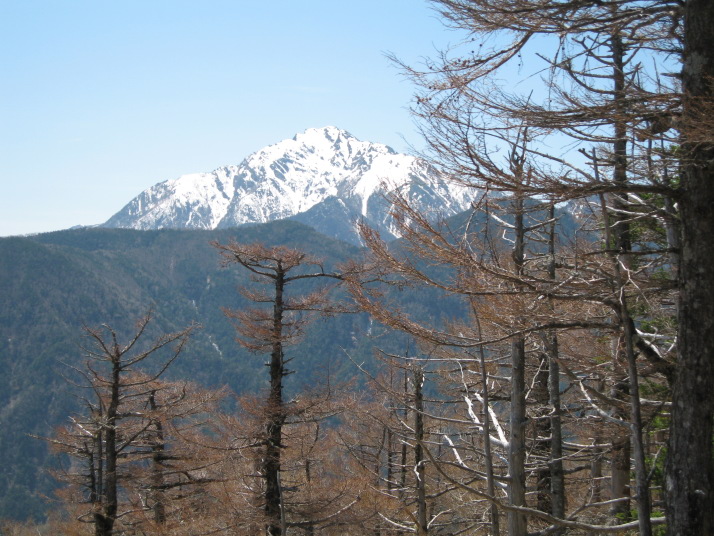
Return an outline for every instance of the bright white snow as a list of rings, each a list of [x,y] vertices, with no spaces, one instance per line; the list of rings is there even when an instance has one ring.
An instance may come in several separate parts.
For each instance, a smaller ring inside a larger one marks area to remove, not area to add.
[[[363,216],[369,216],[370,199],[397,188],[403,188],[408,197],[412,196],[415,202],[437,206],[449,215],[465,210],[473,196],[471,189],[446,182],[422,160],[412,156],[396,153],[386,145],[360,141],[345,131],[332,126],[308,129],[294,137],[264,148],[249,156],[239,165],[222,167],[209,173],[194,173],[160,183],[146,190],[106,223],[110,226],[143,229],[168,228],[197,228],[210,229],[250,223],[260,223],[288,217],[304,212],[333,195],[345,202],[357,202]],[[420,188],[411,188],[415,180]],[[380,219],[389,217],[384,213]]]

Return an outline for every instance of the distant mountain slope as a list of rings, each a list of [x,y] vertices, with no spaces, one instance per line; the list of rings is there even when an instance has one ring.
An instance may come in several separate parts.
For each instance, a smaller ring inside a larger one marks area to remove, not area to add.
[[[220,268],[219,256],[209,241],[227,242],[232,238],[246,242],[259,242],[303,248],[316,256],[324,258],[327,267],[359,254],[356,247],[328,238],[297,222],[283,221],[226,230],[200,231],[170,230],[150,231],[92,228],[49,233],[30,237],[0,238],[0,460],[0,519],[42,515],[48,507],[41,496],[49,493],[54,483],[47,471],[47,444],[26,434],[46,435],[68,416],[78,401],[62,377],[63,363],[81,363],[82,325],[110,324],[124,334],[132,331],[134,321],[153,307],[155,332],[172,332],[195,321],[203,326],[170,372],[173,378],[189,378],[208,386],[228,385],[237,391],[258,391],[266,385],[264,356],[249,353],[234,342],[234,328],[221,311],[221,307],[240,308],[245,304],[236,287],[248,282],[248,275],[240,270]],[[328,371],[334,378],[352,376],[355,371],[345,352],[370,357],[366,335],[369,320],[363,315],[345,315],[325,320],[318,319],[300,347],[290,348],[296,371],[287,382],[288,388],[314,383]]]
[[[353,245],[330,238],[297,221],[284,220],[229,229],[140,231],[127,229],[83,228],[23,237],[0,238],[0,454],[0,518],[42,517],[51,507],[45,499],[56,485],[48,471],[52,459],[44,442],[28,435],[47,436],[78,407],[77,392],[63,378],[64,363],[82,364],[82,326],[112,325],[121,334],[132,334],[135,320],[153,308],[153,335],[175,331],[195,321],[202,325],[179,360],[170,368],[168,377],[190,379],[206,386],[229,386],[238,393],[257,392],[267,387],[266,356],[253,354],[235,343],[235,330],[220,308],[239,309],[248,305],[236,289],[251,279],[243,269],[221,267],[219,255],[209,242],[255,242],[299,248],[323,260],[326,271],[346,260],[359,258],[363,251]],[[402,352],[406,339],[375,324],[364,314],[349,314],[316,319],[299,345],[287,349],[294,372],[286,378],[287,391],[315,385],[328,376],[335,382],[361,376],[352,360],[372,368],[374,346]],[[458,314],[451,301],[438,298],[438,292],[397,290],[395,297],[414,315],[444,317]]]
[[[243,270],[220,268],[219,257],[209,241],[227,242],[231,239],[299,248],[324,260],[326,269],[362,254],[358,247],[327,237],[296,221],[283,220],[229,229],[140,231],[123,229],[87,228],[23,237],[0,238],[0,460],[0,517],[20,518],[43,515],[48,507],[42,497],[54,484],[46,469],[50,457],[45,444],[27,434],[46,435],[70,413],[78,401],[62,377],[63,362],[80,363],[81,327],[106,323],[125,333],[131,332],[135,320],[153,307],[157,332],[172,332],[194,321],[203,324],[185,353],[169,371],[174,378],[188,378],[208,386],[228,385],[238,392],[258,391],[266,385],[265,356],[252,354],[235,344],[233,327],[221,311],[221,307],[240,308],[247,305],[236,289],[250,279]],[[287,389],[313,384],[328,373],[335,381],[359,374],[350,358],[370,366],[374,347],[403,352],[405,339],[374,324],[364,315],[350,314],[317,320],[299,346],[288,349],[295,372],[286,379]],[[462,319],[465,312],[457,297],[445,297],[435,288],[395,288],[389,297],[416,319]],[[444,232],[460,240],[467,224],[471,230],[484,226],[487,215],[462,213],[443,223]],[[342,210],[340,199],[333,197],[303,213],[330,222],[330,209]],[[564,211],[560,221],[565,234],[575,226],[570,213]],[[428,270],[450,270],[429,261]],[[393,246],[408,254],[409,248],[398,241]]]
[[[216,229],[233,227],[247,223],[261,223],[293,217],[329,236],[354,243],[359,243],[354,223],[362,219],[381,232],[384,237],[396,237],[389,213],[392,205],[384,199],[384,194],[398,189],[421,211],[447,217],[465,210],[474,196],[473,190],[449,182],[424,160],[411,156],[397,153],[386,145],[361,141],[346,132],[335,127],[312,129],[253,153],[239,165],[223,167],[209,173],[191,174],[157,184],[143,192],[107,221],[103,226],[138,229]]]

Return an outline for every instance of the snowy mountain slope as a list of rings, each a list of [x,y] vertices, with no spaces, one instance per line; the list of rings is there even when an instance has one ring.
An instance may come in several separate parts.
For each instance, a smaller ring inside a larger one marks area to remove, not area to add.
[[[312,129],[253,153],[239,165],[223,167],[209,173],[191,174],[157,184],[143,192],[106,222],[103,226],[142,229],[174,228],[181,229],[210,229],[231,227],[247,223],[260,223],[292,217],[313,226],[325,234],[353,242],[357,241],[354,223],[361,218],[382,232],[385,238],[396,235],[389,215],[390,205],[384,198],[385,193],[399,188],[419,209],[448,216],[467,209],[474,194],[472,190],[449,183],[424,161],[412,156],[397,153],[385,145],[361,141],[335,127]]]

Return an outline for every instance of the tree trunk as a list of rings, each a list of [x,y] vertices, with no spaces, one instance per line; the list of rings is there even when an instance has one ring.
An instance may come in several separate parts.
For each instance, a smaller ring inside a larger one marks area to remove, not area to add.
[[[554,334],[548,334],[549,372],[549,397],[551,409],[550,424],[550,480],[551,502],[551,514],[561,519],[565,517],[565,487],[563,461],[562,426],[561,418],[562,410],[560,399],[560,374],[558,360],[558,337]]]
[[[509,501],[512,506],[526,506],[526,483],[525,472],[526,434],[525,339],[523,335],[516,335],[511,344],[511,385],[510,426],[511,434],[508,451],[509,479]],[[513,253],[514,265],[519,276],[522,272],[524,263],[524,242],[523,199],[516,193],[515,208],[515,239]],[[525,536],[527,532],[527,520],[523,513],[512,511],[508,511],[508,536]]]
[[[406,488],[407,465],[408,461],[407,441],[401,441],[401,450],[400,473],[400,485],[398,493],[400,500],[403,500]],[[408,397],[408,379],[407,370],[404,370],[403,383],[403,391],[405,398]],[[403,410],[403,421],[408,422],[408,414],[409,410],[406,403]]]
[[[387,491],[391,491],[394,486],[393,482],[394,477],[393,470],[396,454],[392,449],[392,445],[393,441],[392,436],[392,431],[389,427],[385,426],[384,430],[387,438],[385,439],[387,448],[386,457],[386,481]],[[378,476],[382,469],[378,467]]]
[[[414,455],[415,471],[417,480],[416,484],[417,498],[417,523],[416,532],[417,536],[428,536],[428,530],[425,472],[425,462],[422,450],[424,438],[423,409],[423,398],[422,387],[424,379],[424,375],[422,369],[416,368],[414,371],[414,398],[415,402],[414,421],[415,445]]]
[[[639,398],[638,373],[634,348],[634,325],[630,320],[626,288],[629,270],[631,262],[632,242],[630,224],[627,216],[622,216],[628,208],[628,196],[624,192],[616,195],[613,204],[617,210],[613,216],[611,229],[615,240],[613,258],[616,292],[618,305],[617,316],[618,323],[621,328],[622,344],[617,347],[618,358],[623,357],[627,365],[628,379],[627,391],[630,395],[630,414],[629,419],[631,431],[630,437],[635,463],[636,495],[640,536],[650,536],[652,531],[650,520],[651,511],[642,435],[642,421]],[[627,183],[627,133],[626,96],[624,66],[626,52],[622,37],[619,32],[614,32],[611,38],[611,46],[613,61],[614,101],[616,114],[614,120],[615,140],[613,144],[614,162],[614,182],[624,187]],[[630,462],[628,448],[619,453],[620,457],[616,462],[619,466],[618,477],[624,477],[625,463],[627,464],[627,478],[629,483]],[[613,491],[619,491],[615,487],[624,484],[613,480]]]
[[[558,360],[559,355],[558,337],[556,331],[545,333],[545,347],[548,358],[548,394],[551,411],[549,424],[550,438],[550,453],[549,462],[550,476],[551,514],[558,518],[565,518],[565,485],[563,463],[562,422],[561,418],[562,410],[560,396],[560,373]],[[551,221],[548,243],[549,255],[548,276],[551,281],[556,282],[555,242],[556,233],[555,206],[551,202],[548,217]],[[554,311],[554,306],[551,299],[550,308]]]
[[[538,458],[538,466],[536,470],[536,505],[539,510],[550,513],[552,508],[551,485],[551,470],[550,463],[545,462],[550,459],[551,435],[549,399],[550,399],[548,386],[549,380],[549,357],[546,351],[540,353],[539,360],[539,368],[533,381],[531,395],[536,406],[535,430],[532,451]]]
[[[482,388],[483,422],[484,458],[487,482],[487,491],[490,497],[495,497],[495,487],[490,435],[491,431],[491,417],[489,411],[490,403],[489,399],[488,378],[485,361],[485,351],[483,345],[479,345],[479,353],[480,369]],[[500,532],[498,506],[493,502],[490,507],[491,519],[491,536],[499,536]],[[477,316],[475,321],[478,331],[479,342],[482,340],[482,333],[480,321]]]
[[[636,356],[633,345],[634,335],[632,329],[634,325],[630,320],[624,295],[623,294],[622,313],[624,329],[625,349],[627,359],[630,382],[631,424],[631,436],[633,449],[639,529],[640,536],[651,536],[652,528],[650,520],[651,514],[651,502],[645,456],[646,456],[643,439],[643,429],[639,393],[638,372],[636,362]]]
[[[284,306],[283,307],[284,274],[279,270],[275,282],[275,296],[273,316],[273,345],[270,364],[270,390],[267,407],[267,435],[265,456],[263,464],[263,471],[266,482],[265,501],[265,512],[268,525],[267,530],[268,536],[281,536],[283,531],[281,522],[283,505],[279,474],[281,467],[282,427],[284,420],[282,389],[282,380],[285,374],[282,342],[283,338],[282,333]]]
[[[596,447],[593,450],[592,460],[590,466],[592,497],[592,502],[600,502],[602,499],[602,476],[603,478],[602,465],[603,454],[601,447]],[[603,392],[605,388],[605,383],[601,378],[597,378],[594,386],[599,392]],[[602,439],[597,433],[593,439],[594,444],[598,445],[602,443]]]
[[[610,467],[611,471],[610,486],[610,499],[627,499],[611,504],[609,512],[612,517],[619,516],[620,522],[624,522],[630,511],[630,437],[617,429],[618,436],[611,441]],[[626,377],[619,377],[615,382],[610,392],[610,397],[624,401],[629,393],[629,385]],[[612,407],[614,417],[626,420],[627,416],[618,407]],[[619,353],[619,349],[615,349],[615,353]]]
[[[164,500],[164,479],[165,443],[163,425],[160,419],[156,419],[154,423],[155,431],[155,438],[151,447],[152,453],[152,461],[151,490],[150,497],[153,503],[152,506],[154,517],[154,521],[158,524],[164,524],[166,520],[166,510]],[[151,391],[149,398],[149,407],[154,413],[157,409],[155,397],[155,391]]]
[[[111,391],[107,412],[106,425],[104,433],[105,440],[104,449],[104,460],[105,464],[103,494],[100,498],[100,511],[95,513],[95,535],[100,536],[112,536],[118,508],[117,482],[117,448],[116,444],[117,434],[117,417],[120,392],[121,354],[116,347],[112,356]]]
[[[682,238],[678,349],[678,368],[673,391],[672,420],[666,476],[666,510],[669,535],[701,535],[714,533],[714,466],[712,452],[712,420],[714,412],[714,269],[714,160],[714,138],[712,130],[714,62],[714,4],[711,0],[688,0],[684,5],[684,59],[682,73],[684,97],[682,140],[681,191],[680,199]]]

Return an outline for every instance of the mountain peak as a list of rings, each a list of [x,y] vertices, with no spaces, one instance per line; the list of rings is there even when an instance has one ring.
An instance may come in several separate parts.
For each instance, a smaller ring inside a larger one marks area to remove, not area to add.
[[[125,227],[138,229],[183,228],[209,229],[231,227],[247,223],[260,223],[307,214],[321,214],[322,224],[302,219],[330,236],[336,236],[334,229],[348,226],[353,229],[352,237],[339,236],[356,242],[355,220],[365,219],[386,234],[394,236],[389,204],[384,199],[385,192],[399,188],[415,203],[448,216],[468,207],[473,192],[449,183],[424,161],[412,156],[397,153],[386,145],[358,140],[348,132],[333,126],[308,129],[301,133],[251,154],[240,165],[218,168],[212,172],[187,175],[157,184],[143,192],[104,224],[108,227]],[[339,215],[331,210],[311,210],[329,200],[328,207],[341,207]],[[327,216],[349,220],[338,225]]]
[[[292,139],[301,143],[309,143],[316,139],[326,139],[332,142],[341,137],[344,138],[351,138],[356,139],[347,131],[334,126],[327,126],[319,128],[309,128],[302,132],[297,134]]]

